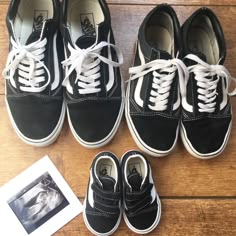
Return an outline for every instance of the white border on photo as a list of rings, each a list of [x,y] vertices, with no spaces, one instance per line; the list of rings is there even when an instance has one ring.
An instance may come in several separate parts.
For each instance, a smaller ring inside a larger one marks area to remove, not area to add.
[[[76,196],[72,191],[64,179],[51,161],[48,156],[46,156],[40,160],[24,171],[19,175],[6,184],[0,188],[0,235],[8,236],[12,235],[23,236],[49,236],[53,234],[70,221],[79,214],[83,211],[82,205]],[[16,194],[20,192],[41,176],[47,172],[50,175],[66,199],[69,203],[68,205],[43,224],[33,231],[32,233],[28,234],[23,226],[16,216],[13,211],[10,207],[8,203],[9,199],[12,199]]]

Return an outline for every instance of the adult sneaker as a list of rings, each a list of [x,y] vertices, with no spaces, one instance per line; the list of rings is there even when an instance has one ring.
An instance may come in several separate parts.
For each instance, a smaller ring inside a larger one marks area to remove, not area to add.
[[[181,89],[182,97],[182,105],[183,109],[182,113],[181,136],[184,144],[189,153],[198,158],[207,159],[212,158],[220,154],[225,148],[229,138],[232,125],[232,115],[231,102],[228,93],[227,95],[231,77],[228,71],[224,66],[226,54],[226,49],[224,35],[220,24],[215,14],[210,9],[204,8],[200,8],[187,19],[182,28],[182,35],[184,46],[184,51],[185,57],[184,61],[188,68],[190,75],[189,79],[186,80],[184,85]]]
[[[122,214],[121,203],[121,178],[119,166],[119,162],[116,156],[109,152],[102,152],[97,155],[94,160],[91,167],[90,172],[90,177],[87,192],[86,198],[84,204],[84,210],[83,215],[84,221],[87,227],[93,234],[98,235],[111,235],[119,226]]]
[[[63,8],[61,30],[64,36],[66,59],[63,63],[65,70],[65,78],[63,84],[66,88],[66,98],[68,119],[71,131],[78,142],[88,148],[95,148],[100,147],[108,143],[116,133],[122,117],[124,105],[123,99],[124,95],[123,84],[119,67],[123,63],[123,58],[121,53],[115,44],[111,24],[109,10],[104,0],[64,0],[62,4]]]
[[[6,67],[3,72],[6,82],[6,104],[10,119],[15,130],[19,137],[25,142],[31,145],[40,147],[48,145],[55,141],[60,133],[63,123],[66,109],[63,102],[62,79],[62,71],[60,68],[60,61],[63,60],[63,54],[58,50],[63,45],[62,40],[58,34],[59,6],[59,1],[55,0],[33,0],[29,1],[23,0],[11,1],[7,15],[7,25],[10,37],[10,52],[8,56]]]
[[[141,234],[145,234],[150,232],[155,229],[158,224],[160,220],[161,214],[161,203],[158,195],[155,188],[152,176],[151,168],[147,160],[143,154],[137,151],[128,151],[122,158],[121,169],[122,167],[123,191],[123,199],[124,211],[123,215],[126,223],[129,228],[136,233]]]
[[[174,148],[178,137],[180,118],[180,105],[179,82],[183,81],[184,77],[187,72],[186,68],[182,61],[176,58],[177,54],[181,55],[182,48],[180,42],[180,26],[175,12],[169,5],[163,4],[153,9],[145,18],[139,30],[137,46],[134,62],[134,67],[129,70],[131,76],[127,88],[126,105],[125,112],[129,129],[136,143],[141,150],[152,156],[164,156],[170,153]]]

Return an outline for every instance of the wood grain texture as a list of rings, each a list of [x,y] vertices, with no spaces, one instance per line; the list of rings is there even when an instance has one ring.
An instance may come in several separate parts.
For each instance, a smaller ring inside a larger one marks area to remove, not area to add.
[[[175,200],[177,199],[168,200],[164,199],[162,202],[162,217],[159,226],[151,233],[148,235],[169,236],[188,236],[192,235],[197,236],[224,236],[222,235],[232,236],[236,236],[236,229],[235,225],[236,219],[236,200],[231,201],[229,200]],[[79,216],[54,235],[59,236],[64,236],[91,235],[84,224],[82,216]],[[125,235],[135,236],[136,234],[129,230],[123,220],[122,221],[117,231],[114,235],[127,236]]]
[[[107,3],[111,5],[113,4],[118,5],[118,4],[127,5],[125,4],[134,5],[146,5],[150,4],[154,5],[161,4],[164,2],[167,2],[168,4],[177,5],[196,5],[200,6],[209,5],[221,5],[219,6],[226,5],[234,6],[236,5],[236,1],[234,0],[188,0],[190,1],[182,0],[170,0],[166,1],[160,0],[107,0]],[[7,4],[11,1],[9,0],[1,0],[1,4]]]
[[[150,235],[171,236],[206,236],[220,236],[224,235],[231,236],[236,235],[236,148],[236,124],[234,122],[230,140],[224,153],[218,158],[207,161],[198,160],[190,156],[179,141],[173,153],[167,157],[159,158],[148,157],[152,167],[155,182],[159,193],[162,197],[163,211],[160,226]],[[114,152],[119,158],[128,150],[137,148],[129,132],[124,117],[114,140],[103,148],[92,150],[85,149],[77,143],[71,133],[66,119],[59,138],[53,145],[43,148],[34,148],[23,143],[16,135],[9,120],[4,100],[4,80],[0,78],[0,186],[4,184],[45,155],[49,155],[54,163],[78,197],[83,201],[86,191],[90,166],[94,156],[100,151],[107,150]],[[162,1],[148,0],[109,0],[113,28],[117,44],[124,54],[125,63],[122,67],[123,79],[128,80],[128,69],[132,64],[134,52],[134,46],[137,39],[138,28],[146,15],[153,7]],[[191,1],[181,0],[169,0],[168,2],[173,4],[181,23],[201,5],[211,5],[212,10],[218,15],[224,29],[228,52],[226,64],[232,75],[236,75],[236,32],[235,28],[236,16],[236,0],[195,0]],[[0,72],[3,70],[8,52],[8,35],[5,23],[5,17],[9,0],[0,0]],[[54,235],[59,236],[90,235],[83,222],[81,214]],[[134,235],[122,221],[116,235]],[[232,98],[233,108],[236,109],[236,98]],[[234,110],[234,118],[236,115],[236,110]]]
[[[63,129],[59,138],[53,145],[45,148],[34,148],[24,143],[18,138],[13,129],[9,120],[4,101],[4,96],[0,95],[0,112],[1,116],[0,123],[0,140],[1,144],[0,153],[0,186],[9,180],[43,156],[48,154],[70,185],[77,196],[84,197],[86,190],[89,174],[89,170],[93,157],[99,152],[105,149],[114,152],[119,158],[128,150],[137,148],[129,132],[124,119],[114,139],[106,147],[94,150],[88,150],[77,143],[70,131],[66,119]],[[236,196],[236,160],[235,155],[236,139],[234,138],[236,134],[236,123],[234,123],[232,135],[225,153],[218,158],[207,161],[198,160],[190,156],[184,148],[181,142],[179,141],[175,150],[172,154],[167,157],[159,158],[148,157],[153,168],[154,176],[160,196]]]

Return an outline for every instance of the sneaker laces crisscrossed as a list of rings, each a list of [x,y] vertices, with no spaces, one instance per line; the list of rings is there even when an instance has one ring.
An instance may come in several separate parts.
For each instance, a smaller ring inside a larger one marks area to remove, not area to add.
[[[168,60],[160,59],[154,60],[146,64],[130,68],[129,72],[131,76],[130,80],[134,80],[143,77],[152,71],[153,76],[153,80],[152,87],[149,99],[150,104],[151,103],[155,105],[148,104],[149,108],[154,111],[165,111],[168,106],[168,100],[170,93],[172,83],[177,71],[178,72],[179,80],[180,84],[183,84],[185,78],[189,76],[187,68],[183,62],[179,59],[176,58]]]
[[[10,80],[11,85],[16,88],[16,84],[14,76],[17,69],[18,71],[18,81],[20,85],[19,88],[21,91],[26,92],[38,93],[44,91],[50,82],[51,78],[50,73],[47,67],[43,62],[45,55],[47,40],[46,38],[38,40],[28,45],[22,45],[18,42],[11,38],[12,49],[8,56],[6,67],[3,71],[3,77],[8,80]],[[47,74],[47,79],[45,74],[45,70]]]
[[[236,95],[236,88],[231,92],[229,92],[229,86],[231,81],[234,81],[236,84],[236,79],[231,76],[229,72],[224,66],[219,64],[215,65],[210,65],[202,60],[198,56],[190,54],[184,58],[196,62],[197,64],[188,67],[189,73],[194,73],[195,77],[194,77],[197,82],[198,90],[197,88],[198,98],[201,102],[198,102],[198,108],[199,112],[203,112],[212,113],[215,111],[217,102],[216,103],[216,98],[218,94],[217,91],[217,85],[220,80],[222,80],[223,86],[223,93],[227,93],[231,96]],[[186,88],[188,81],[189,77],[187,77],[185,81],[185,86],[181,87],[181,91],[182,99],[186,99]]]
[[[80,49],[77,45],[71,46],[73,45],[68,44],[68,48],[71,54],[69,58],[62,62],[63,66],[66,67],[66,75],[62,85],[66,87],[70,76],[75,69],[76,73],[76,78],[74,82],[76,85],[78,82],[78,90],[79,94],[92,94],[97,93],[101,91],[101,86],[100,88],[101,82],[100,80],[101,76],[100,67],[100,63],[103,62],[114,67],[119,67],[123,62],[123,57],[121,52],[117,46],[107,42],[103,41],[98,44],[95,44],[90,47],[86,49]],[[114,49],[117,55],[118,60],[117,62],[103,56],[101,54],[102,49],[106,47],[110,47]]]

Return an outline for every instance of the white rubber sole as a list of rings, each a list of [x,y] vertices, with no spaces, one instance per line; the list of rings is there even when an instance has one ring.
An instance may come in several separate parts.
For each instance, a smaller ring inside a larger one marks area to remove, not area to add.
[[[123,114],[125,102],[124,95],[123,96],[124,92],[123,81],[122,84],[122,98],[120,110],[116,121],[114,126],[110,133],[104,138],[103,139],[96,142],[87,142],[85,141],[78,135],[73,127],[70,117],[69,112],[67,107],[67,114],[69,126],[74,137],[82,146],[92,149],[99,148],[106,145],[107,144],[112,140],[116,133],[120,124]]]
[[[88,230],[93,234],[99,236],[108,236],[113,234],[118,228],[120,224],[121,220],[121,218],[122,214],[120,214],[119,218],[116,224],[112,230],[106,233],[100,233],[94,230],[89,224],[86,216],[85,209],[86,202],[86,198],[85,197],[83,208],[83,216],[84,222]],[[104,223],[106,223],[105,221]]]
[[[231,122],[226,135],[223,143],[221,147],[216,151],[211,153],[205,154],[199,153],[192,145],[190,141],[187,137],[186,131],[182,123],[181,122],[181,127],[180,132],[182,141],[187,151],[193,156],[199,159],[201,159],[205,160],[214,158],[220,155],[224,150],[226,146],[227,145],[231,130],[232,126],[232,120]]]
[[[36,147],[44,147],[49,145],[53,143],[58,137],[61,131],[64,121],[66,111],[65,104],[64,102],[63,102],[61,114],[58,122],[55,128],[52,133],[48,136],[42,139],[38,140],[36,140],[28,138],[22,134],[22,133],[18,128],[14,120],[10,110],[9,105],[5,96],[5,100],[8,114],[13,127],[20,139],[27,144]]]
[[[139,148],[141,150],[147,154],[156,157],[161,157],[166,156],[171,153],[174,149],[176,145],[178,139],[179,129],[179,124],[176,131],[176,135],[175,140],[172,146],[169,150],[163,151],[155,149],[154,149],[146,144],[140,137],[135,127],[129,114],[129,95],[130,83],[127,88],[126,99],[125,114],[128,127],[133,138],[135,142]]]

